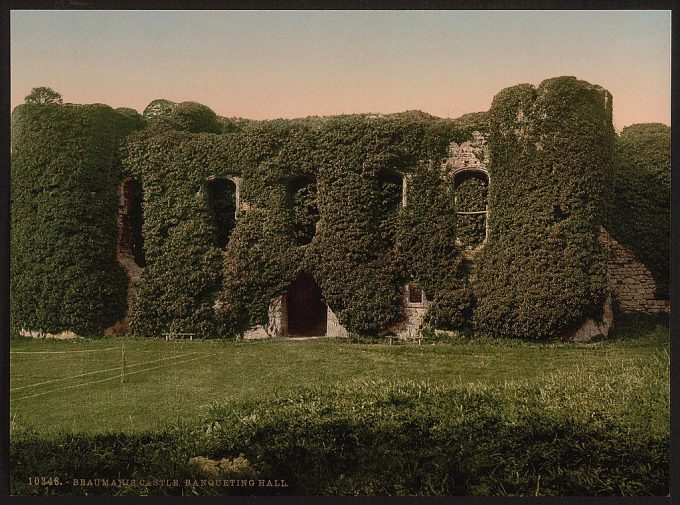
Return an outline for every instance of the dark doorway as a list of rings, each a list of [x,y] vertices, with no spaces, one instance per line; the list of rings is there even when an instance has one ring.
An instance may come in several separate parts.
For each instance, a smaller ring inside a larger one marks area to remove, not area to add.
[[[313,277],[305,273],[301,273],[290,286],[286,294],[286,303],[288,319],[288,335],[292,337],[309,336],[325,336],[327,328],[327,307],[322,298],[321,290]]]

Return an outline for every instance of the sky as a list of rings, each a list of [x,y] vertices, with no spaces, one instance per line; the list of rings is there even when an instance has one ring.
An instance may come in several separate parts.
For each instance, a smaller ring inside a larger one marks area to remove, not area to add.
[[[142,112],[148,103],[157,98],[204,103],[221,116],[266,119],[354,113],[390,113],[416,109],[441,117],[457,117],[465,113],[488,110],[494,95],[504,88],[521,83],[539,84],[544,79],[568,74],[609,89],[614,99],[614,122],[617,130],[634,123],[661,122],[670,125],[671,11],[62,11],[12,11],[10,15],[11,51],[11,107],[21,104],[34,86],[47,86],[61,93],[66,103],[104,103],[114,107],[130,107]]]

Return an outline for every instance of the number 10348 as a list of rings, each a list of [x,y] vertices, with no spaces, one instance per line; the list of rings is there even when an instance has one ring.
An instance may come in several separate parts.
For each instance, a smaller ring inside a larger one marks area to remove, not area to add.
[[[61,485],[61,481],[60,481],[59,477],[28,477],[28,484],[32,486],[57,486]]]

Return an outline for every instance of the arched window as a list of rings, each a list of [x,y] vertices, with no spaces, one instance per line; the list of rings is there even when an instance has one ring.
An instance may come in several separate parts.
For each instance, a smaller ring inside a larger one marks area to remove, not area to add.
[[[142,207],[143,195],[142,185],[133,179],[127,179],[122,183],[121,194],[119,224],[119,250],[120,254],[132,257],[137,266],[142,267],[146,266],[143,235],[142,231],[143,219]]]
[[[463,246],[469,249],[474,249],[484,244],[488,235],[488,192],[489,180],[487,172],[479,170],[469,171],[462,170],[454,175],[454,187],[457,221],[457,237]]]
[[[305,245],[311,242],[316,233],[316,227],[320,217],[317,200],[317,186],[315,178],[305,175],[294,178],[289,181],[288,191],[290,206],[292,210],[293,216],[294,235],[298,245]]]
[[[215,229],[215,246],[222,249],[226,247],[236,222],[237,200],[237,187],[234,181],[224,178],[213,178],[208,181],[207,188],[207,196],[208,206],[212,215],[212,222]]]

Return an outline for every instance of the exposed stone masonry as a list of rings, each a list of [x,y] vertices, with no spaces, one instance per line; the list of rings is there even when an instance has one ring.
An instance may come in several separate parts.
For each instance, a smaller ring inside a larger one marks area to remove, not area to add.
[[[132,194],[132,187],[129,180],[125,180],[120,186],[118,192],[119,205],[118,224],[117,261],[128,277],[129,280],[127,292],[127,311],[124,318],[104,330],[104,335],[110,335],[120,333],[127,333],[129,329],[130,308],[131,308],[136,296],[136,285],[141,281],[141,267],[136,263],[133,252],[131,225],[132,218],[131,214]]]
[[[610,288],[615,296],[620,307],[623,311],[636,312],[669,312],[669,301],[656,299],[656,284],[652,275],[648,268],[629,250],[612,237],[606,230],[602,228],[599,239],[609,252],[609,260],[608,271]]]
[[[410,302],[409,289],[412,289],[408,284],[404,290],[404,317],[386,328],[385,333],[394,333],[398,338],[407,339],[414,339],[420,337],[424,318],[429,308],[430,304],[423,291],[421,295],[421,302]]]

